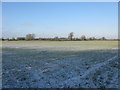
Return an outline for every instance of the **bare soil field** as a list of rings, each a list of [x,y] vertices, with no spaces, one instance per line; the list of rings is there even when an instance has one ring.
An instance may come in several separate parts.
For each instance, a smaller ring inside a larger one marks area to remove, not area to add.
[[[1,50],[2,48],[2,87],[5,88],[118,88],[118,42],[116,41],[4,41],[3,40]]]

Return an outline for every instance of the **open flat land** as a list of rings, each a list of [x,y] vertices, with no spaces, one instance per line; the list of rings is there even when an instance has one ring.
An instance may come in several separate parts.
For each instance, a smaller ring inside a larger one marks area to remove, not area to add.
[[[3,88],[56,88],[63,88],[61,87],[68,88],[66,87],[79,88],[118,88],[118,41],[4,41],[3,40],[1,50],[2,48],[2,84]]]

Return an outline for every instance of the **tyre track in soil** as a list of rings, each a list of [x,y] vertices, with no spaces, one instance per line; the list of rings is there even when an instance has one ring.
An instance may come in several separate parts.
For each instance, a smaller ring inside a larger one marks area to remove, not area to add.
[[[77,83],[79,82],[79,83],[83,81],[82,78],[84,78],[91,73],[94,73],[98,70],[103,66],[107,64],[111,61],[112,61],[117,58],[119,57],[117,55],[113,57],[104,62],[98,64],[93,66],[93,67],[88,70],[81,76],[74,77],[70,79],[64,81],[59,84],[59,86],[65,87],[63,86],[66,85]],[[92,85],[94,86],[93,83]]]

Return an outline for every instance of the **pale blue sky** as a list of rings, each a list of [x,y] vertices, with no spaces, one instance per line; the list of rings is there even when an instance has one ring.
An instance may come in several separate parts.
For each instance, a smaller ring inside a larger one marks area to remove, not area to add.
[[[9,38],[13,37],[17,37],[24,36],[29,33],[33,33],[36,34],[36,37],[53,37],[57,36],[62,37],[67,37],[69,32],[74,32],[75,37],[79,37],[82,35],[84,35],[88,37],[94,37],[99,38],[104,36],[107,38],[118,38],[118,3],[116,2],[75,2],[77,3],[70,2],[72,3],[66,2],[40,2],[19,2],[15,3],[11,2],[12,3],[8,2],[7,3],[3,2],[2,4],[3,30],[3,37],[9,37]]]

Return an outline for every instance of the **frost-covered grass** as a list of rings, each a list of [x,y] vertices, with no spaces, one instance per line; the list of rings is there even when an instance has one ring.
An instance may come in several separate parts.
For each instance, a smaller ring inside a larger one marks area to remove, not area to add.
[[[117,58],[118,50],[116,49],[112,49],[117,47],[117,42],[110,42],[112,41],[106,42],[102,41],[88,42],[77,42],[79,41],[71,42],[56,42],[58,41],[51,42],[47,41],[45,42],[31,41],[25,42],[21,41],[21,43],[19,42],[4,42],[3,51],[2,53],[3,57],[2,63],[3,67],[2,69],[3,71],[2,75],[3,83],[3,88],[51,88],[49,87],[58,88],[66,87],[79,88],[89,88],[87,87],[96,88],[118,88],[118,56]],[[21,47],[19,48],[13,48],[15,47]],[[33,44],[31,43],[34,42]],[[9,45],[4,45],[7,44]],[[21,45],[24,44],[23,46]]]
[[[62,51],[74,51],[89,50],[96,50],[100,49],[98,50],[103,49],[103,50],[106,49],[110,49],[118,47],[118,41],[3,41],[2,43],[2,47],[6,47],[17,48],[31,48],[29,49],[33,48],[47,50],[47,51],[50,50],[50,51],[52,50],[56,51],[55,50],[59,51],[57,50]]]

